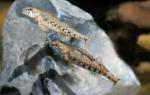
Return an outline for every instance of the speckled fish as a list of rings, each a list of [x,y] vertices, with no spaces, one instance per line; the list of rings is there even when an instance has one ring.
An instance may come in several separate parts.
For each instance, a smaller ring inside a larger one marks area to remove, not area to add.
[[[84,68],[98,73],[103,75],[114,82],[114,84],[118,82],[119,78],[118,78],[109,71],[103,64],[98,61],[86,51],[85,50],[72,47],[72,46],[57,40],[56,40],[54,41],[53,41],[50,43],[52,46],[60,51],[63,57],[64,62],[70,62],[70,61]]]
[[[22,13],[31,18],[35,20],[35,22],[37,22],[40,27],[45,31],[48,31],[50,29],[55,31],[56,32],[69,37],[81,40],[81,41],[85,41],[89,38],[88,37],[78,32],[74,29],[70,27],[70,26],[65,23],[61,21],[55,17],[50,13],[43,10],[37,9],[38,8],[29,7],[25,7],[24,9],[23,7]]]

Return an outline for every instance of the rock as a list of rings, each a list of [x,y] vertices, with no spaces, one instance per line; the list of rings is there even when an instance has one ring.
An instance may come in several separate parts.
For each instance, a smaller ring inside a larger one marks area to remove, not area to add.
[[[1,13],[0,18],[0,63],[1,61],[0,66],[0,73],[2,70],[1,71],[2,67],[1,69],[2,65],[1,67],[2,64],[2,28],[4,20],[4,18],[6,14],[7,10],[8,12],[8,8],[10,5],[10,3],[6,2],[8,3],[2,2],[1,1],[0,8]]]
[[[117,20],[124,23],[130,23],[140,28],[149,28],[150,26],[150,10],[149,12],[150,8],[150,1],[148,0],[149,1],[135,2],[127,2],[122,4],[117,7],[119,8],[111,9],[108,13],[107,18],[106,18],[108,21]]]
[[[140,34],[137,40],[137,44],[146,50],[150,52],[150,34],[142,34],[141,36]]]
[[[7,88],[13,87],[17,89],[21,95],[30,95],[28,94],[37,95],[44,95],[45,93],[49,93],[52,95],[63,95],[65,94],[72,95],[127,95],[125,94],[131,95],[135,95],[140,84],[133,72],[131,68],[123,61],[119,58],[114,49],[112,43],[104,31],[97,26],[92,17],[92,16],[75,6],[64,0],[16,0],[11,7],[5,20],[3,31],[3,70],[0,76],[0,83],[1,89],[7,86]],[[96,74],[77,66],[72,67],[64,64],[63,65],[58,56],[52,57],[53,49],[47,45],[43,46],[47,38],[47,34],[50,40],[54,38],[58,38],[66,42],[71,44],[76,47],[84,48],[91,53],[94,57],[98,59],[102,59],[105,66],[113,73],[121,79],[115,86],[114,84],[109,80],[101,75]],[[90,39],[85,43],[80,42],[74,39],[71,40],[56,34],[51,29],[48,33],[43,32],[32,20],[21,14],[21,10],[26,6],[30,6],[40,8],[46,10],[50,12],[61,20],[62,20],[78,31],[85,35],[89,36]],[[7,94],[16,93],[11,91]],[[14,95],[18,95],[18,91],[17,93]]]

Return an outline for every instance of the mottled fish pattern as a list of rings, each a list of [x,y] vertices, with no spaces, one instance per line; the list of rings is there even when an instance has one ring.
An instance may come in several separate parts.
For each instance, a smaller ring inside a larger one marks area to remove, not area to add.
[[[56,32],[66,36],[69,37],[81,40],[82,41],[87,41],[88,39],[88,37],[78,32],[74,29],[70,27],[70,26],[65,23],[61,21],[55,17],[50,13],[43,10],[31,7],[25,7],[24,9],[23,7],[22,13],[31,18],[35,20],[35,22],[37,22],[40,28],[41,27],[44,31],[48,31],[50,29],[55,31]]]
[[[103,75],[114,82],[115,85],[118,82],[119,78],[118,78],[114,75],[99,61],[98,61],[86,51],[82,49],[72,47],[72,46],[58,40],[56,40],[49,43],[51,44],[51,45],[56,48],[59,49],[59,50],[63,56],[63,60],[66,62],[70,62],[71,61],[77,65],[78,65],[84,68]]]

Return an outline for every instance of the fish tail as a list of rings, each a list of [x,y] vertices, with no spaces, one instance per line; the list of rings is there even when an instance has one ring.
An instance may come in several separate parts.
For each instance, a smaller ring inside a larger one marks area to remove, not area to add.
[[[105,75],[108,79],[113,81],[114,85],[120,80],[120,79],[113,74],[109,72],[108,71]]]
[[[114,86],[120,79],[110,72],[103,64],[99,64],[99,69],[100,69],[99,73],[102,74],[110,80],[112,80],[114,82]]]

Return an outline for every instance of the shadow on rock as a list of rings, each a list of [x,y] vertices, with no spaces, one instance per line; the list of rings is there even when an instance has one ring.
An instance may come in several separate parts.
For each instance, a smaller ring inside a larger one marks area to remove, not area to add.
[[[13,87],[6,86],[2,86],[1,88],[0,86],[0,95],[21,95],[21,94],[17,88]]]
[[[58,87],[60,87],[55,89],[59,89],[59,88],[65,93],[68,95],[76,95],[67,85],[64,81],[63,78],[63,76],[59,75],[55,70],[51,69],[50,70],[40,75],[39,74],[39,79],[35,82],[32,88],[32,90],[31,94],[34,95],[40,95],[44,94],[42,95],[48,95],[46,94],[50,95],[51,92],[49,91],[52,89],[47,89],[52,87],[52,86],[51,84],[50,86],[48,81],[50,81],[54,84],[58,86]],[[42,90],[42,94],[38,94],[41,93],[41,89]],[[60,91],[56,92],[59,93],[59,92]]]
[[[37,52],[37,53],[32,56],[32,57],[27,60],[27,59],[26,57],[24,63],[24,64],[19,66],[14,70],[12,75],[8,80],[8,82],[10,82],[14,79],[18,77],[24,73],[25,72],[29,72],[27,73],[32,74],[36,73],[36,68],[40,63],[40,62],[42,59],[43,58],[46,56],[46,52],[45,51],[47,48],[47,46],[46,46],[42,48],[38,51]],[[29,54],[27,54],[27,58],[29,56]]]

